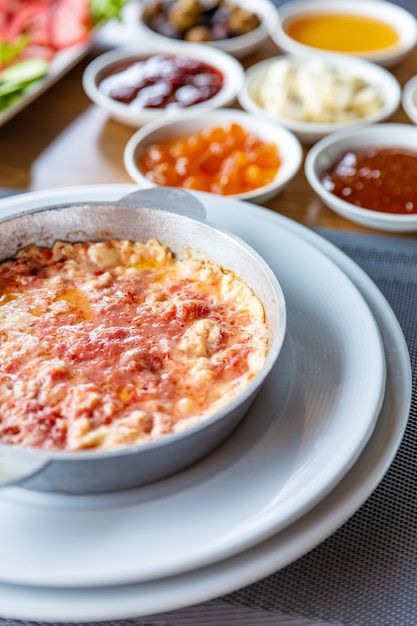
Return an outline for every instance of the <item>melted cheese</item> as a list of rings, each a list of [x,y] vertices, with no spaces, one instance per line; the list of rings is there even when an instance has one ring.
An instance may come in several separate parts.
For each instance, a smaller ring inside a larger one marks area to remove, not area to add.
[[[16,258],[0,264],[0,442],[47,449],[78,450],[88,448],[108,449],[153,440],[166,434],[181,431],[204,419],[226,404],[246,387],[262,367],[267,352],[268,336],[262,304],[246,284],[231,272],[209,261],[191,257],[178,261],[167,247],[152,239],[146,243],[112,240],[107,242],[57,243],[50,249],[30,245],[18,253]]]

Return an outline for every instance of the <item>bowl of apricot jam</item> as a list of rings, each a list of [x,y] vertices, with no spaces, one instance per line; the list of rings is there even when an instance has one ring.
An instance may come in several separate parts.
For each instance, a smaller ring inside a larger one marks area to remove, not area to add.
[[[393,232],[408,232],[417,231],[417,187],[414,183],[417,179],[417,126],[397,123],[380,123],[337,132],[321,140],[310,149],[305,160],[305,174],[309,183],[325,205],[348,220],[374,229]]]
[[[417,43],[417,19],[405,9],[388,0],[337,0],[289,0],[278,8],[278,23],[270,32],[272,38],[282,51],[293,54],[325,56],[330,53],[346,54],[363,58],[389,68],[404,59]]]
[[[161,119],[173,114],[187,117],[191,112],[207,111],[233,103],[243,84],[244,76],[243,67],[235,58],[219,50],[196,44],[191,44],[185,49],[173,43],[158,47],[149,46],[146,51],[143,45],[116,49],[100,55],[89,64],[83,73],[83,86],[86,93],[95,104],[103,109],[113,118],[126,125],[137,128],[151,121]]]
[[[263,202],[277,195],[298,172],[302,161],[302,149],[299,140],[284,127],[259,120],[242,111],[231,109],[223,109],[204,114],[193,115],[186,119],[173,118],[151,123],[136,132],[127,143],[124,153],[124,161],[127,172],[142,189],[159,186],[179,188],[234,197],[255,202]]]

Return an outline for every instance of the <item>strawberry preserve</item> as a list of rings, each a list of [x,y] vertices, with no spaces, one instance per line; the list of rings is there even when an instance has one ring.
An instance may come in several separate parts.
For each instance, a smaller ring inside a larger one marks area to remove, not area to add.
[[[99,89],[111,98],[127,105],[145,108],[188,107],[209,100],[219,92],[224,82],[224,76],[218,69],[201,61],[185,55],[168,55],[159,54],[144,58],[132,59],[114,66],[110,73],[99,82]]]

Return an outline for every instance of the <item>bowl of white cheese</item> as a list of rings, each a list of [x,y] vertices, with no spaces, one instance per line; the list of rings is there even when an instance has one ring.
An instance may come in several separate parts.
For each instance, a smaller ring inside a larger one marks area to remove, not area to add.
[[[398,109],[401,98],[401,88],[396,78],[387,70],[371,62],[342,55],[331,55],[327,60],[317,57],[300,57],[292,55],[281,55],[258,63],[245,72],[245,84],[238,95],[239,104],[247,111],[256,117],[285,126],[290,130],[305,144],[310,145],[328,134],[346,127],[379,122],[387,119]]]

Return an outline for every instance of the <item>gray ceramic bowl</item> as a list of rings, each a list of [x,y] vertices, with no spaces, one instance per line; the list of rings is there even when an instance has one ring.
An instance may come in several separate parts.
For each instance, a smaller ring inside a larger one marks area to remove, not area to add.
[[[132,488],[160,479],[187,467],[209,453],[230,434],[244,416],[277,358],[283,343],[286,327],[286,313],[284,296],[276,277],[260,256],[245,243],[233,235],[217,228],[206,221],[204,207],[195,197],[185,191],[166,188],[157,188],[136,192],[117,201],[53,206],[26,212],[0,221],[0,259],[12,257],[19,248],[30,243],[51,246],[56,239],[75,241],[120,238],[143,240],[155,237],[168,246],[180,257],[190,247],[198,257],[209,258],[232,270],[250,286],[263,303],[270,335],[267,359],[262,369],[246,389],[226,406],[202,422],[180,433],[165,436],[159,440],[144,444],[123,447],[108,451],[49,452],[25,449],[14,446],[0,445],[0,484],[18,483],[27,488],[45,491],[58,491],[73,494],[100,493]]]

